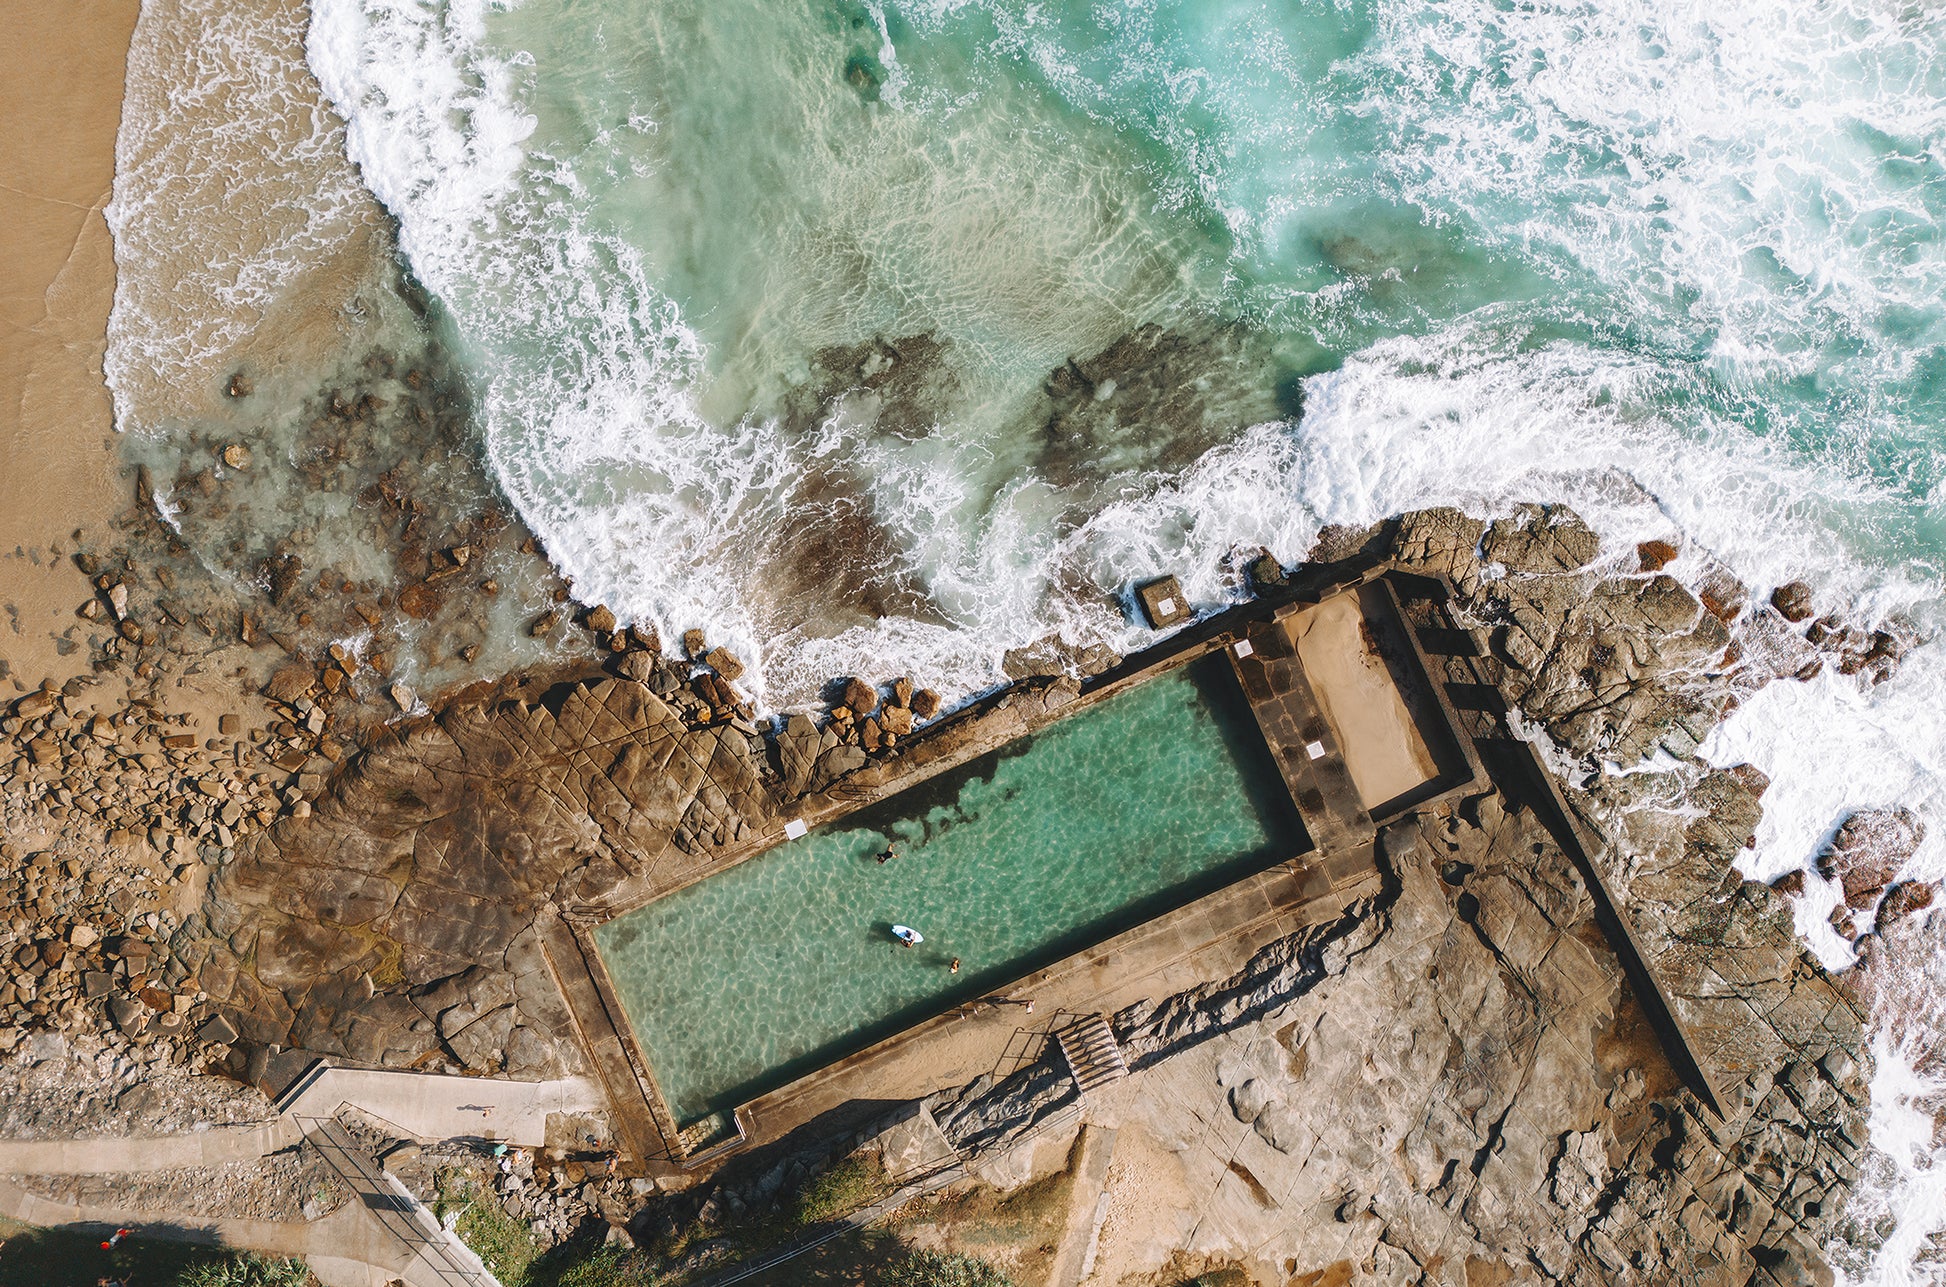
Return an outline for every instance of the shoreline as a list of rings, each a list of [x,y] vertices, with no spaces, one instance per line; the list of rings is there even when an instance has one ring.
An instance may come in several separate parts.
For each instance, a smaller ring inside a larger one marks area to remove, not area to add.
[[[12,231],[9,254],[0,260],[0,291],[11,341],[0,349],[0,440],[9,443],[9,469],[0,473],[0,600],[12,618],[0,644],[16,692],[87,672],[88,649],[57,645],[53,636],[75,634],[74,610],[92,591],[70,560],[74,530],[98,531],[116,518],[127,502],[103,362],[116,280],[111,238],[102,212],[110,197],[128,51],[139,7],[137,0],[83,0],[71,6],[14,6],[15,38],[0,57],[0,112],[12,125],[0,143],[0,214]]]

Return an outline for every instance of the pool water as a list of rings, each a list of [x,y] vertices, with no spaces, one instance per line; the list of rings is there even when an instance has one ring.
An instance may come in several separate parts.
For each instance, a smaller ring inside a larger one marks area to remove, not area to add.
[[[1218,654],[1157,677],[1011,745],[618,918],[597,931],[599,949],[666,1101],[683,1125],[748,1100],[893,1033],[1310,847],[1225,660]],[[916,927],[925,943],[904,947],[890,933],[893,923]],[[890,844],[898,856],[877,861]]]

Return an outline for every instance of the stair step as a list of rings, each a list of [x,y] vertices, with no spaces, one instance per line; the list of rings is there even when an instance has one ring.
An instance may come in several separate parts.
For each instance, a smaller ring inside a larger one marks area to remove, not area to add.
[[[1125,1078],[1128,1074],[1126,1062],[1110,1028],[1103,1017],[1098,1014],[1077,1019],[1054,1033],[1067,1061],[1078,1092],[1085,1093]]]

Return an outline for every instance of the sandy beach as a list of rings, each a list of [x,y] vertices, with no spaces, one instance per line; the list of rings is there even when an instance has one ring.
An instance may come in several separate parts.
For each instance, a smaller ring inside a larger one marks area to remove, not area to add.
[[[10,663],[13,688],[85,670],[89,651],[77,646],[63,656],[54,637],[77,624],[72,610],[89,594],[83,578],[64,557],[74,529],[95,527],[111,518],[126,500],[113,438],[112,408],[102,366],[116,275],[110,237],[102,212],[109,199],[128,45],[139,9],[138,0],[79,0],[72,5],[50,6],[9,0],[6,25],[15,35],[0,53],[0,115],[11,123],[0,143],[0,219],[10,231],[5,255],[0,257],[0,301],[9,341],[0,348],[0,431],[8,467],[0,473],[0,603],[9,619],[0,633],[0,656]]]

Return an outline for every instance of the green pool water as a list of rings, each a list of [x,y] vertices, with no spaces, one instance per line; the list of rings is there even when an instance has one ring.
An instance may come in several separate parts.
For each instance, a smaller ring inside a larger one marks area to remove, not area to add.
[[[598,930],[598,946],[664,1096],[683,1124],[759,1095],[870,1043],[1309,847],[1224,659],[1217,655],[1153,679],[1022,741],[625,915]],[[918,928],[926,942],[910,949],[891,938],[894,922]],[[875,857],[891,844],[899,856],[881,865]]]

